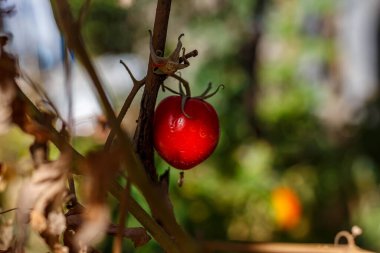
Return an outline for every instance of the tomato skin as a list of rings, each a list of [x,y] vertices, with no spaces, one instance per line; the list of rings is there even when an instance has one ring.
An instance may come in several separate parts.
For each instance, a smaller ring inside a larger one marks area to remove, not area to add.
[[[219,139],[219,122],[217,114],[214,108],[208,103],[203,100],[195,98],[189,98],[186,102],[184,112],[190,117],[188,118],[181,110],[181,96],[169,96],[160,102],[156,109],[154,120],[154,145],[157,152],[167,163],[176,168],[182,170],[190,169],[203,161],[209,157],[216,147]]]

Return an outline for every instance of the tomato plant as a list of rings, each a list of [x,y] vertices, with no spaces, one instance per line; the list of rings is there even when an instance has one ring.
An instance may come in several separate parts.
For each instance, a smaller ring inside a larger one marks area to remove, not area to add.
[[[190,169],[197,165],[209,157],[216,147],[218,142],[220,132],[219,127],[219,122],[217,114],[214,108],[210,104],[203,100],[198,98],[188,98],[182,111],[181,107],[182,96],[169,96],[160,102],[156,109],[154,120],[154,145],[156,150],[163,159],[172,166],[178,169],[185,170]]]

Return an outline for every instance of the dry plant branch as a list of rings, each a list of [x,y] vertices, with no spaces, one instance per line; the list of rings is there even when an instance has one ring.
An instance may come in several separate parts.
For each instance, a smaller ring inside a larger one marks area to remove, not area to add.
[[[146,78],[145,76],[142,80],[136,80],[132,73],[126,64],[122,61],[119,62],[125,67],[131,78],[133,82],[133,86],[120,111],[118,115],[116,120],[116,124],[120,127],[122,121],[130,107],[131,103],[132,104],[133,100],[140,88],[145,84]],[[104,149],[107,150],[109,149],[116,134],[116,132],[115,128],[112,128],[106,140]]]
[[[154,71],[153,61],[150,56],[148,65],[147,78],[145,87],[141,102],[141,107],[138,121],[139,123],[136,130],[134,138],[137,153],[138,153],[143,163],[145,169],[153,182],[157,182],[158,177],[154,163],[154,152],[152,143],[153,135],[153,116],[158,92],[160,86],[166,77],[165,75],[160,76],[155,74]],[[152,45],[156,51],[164,52],[171,6],[171,0],[158,0],[157,5],[153,30]]]
[[[64,55],[64,63],[65,81],[66,93],[68,101],[68,120],[67,129],[70,134],[69,139],[70,137],[70,143],[72,142],[73,128],[74,124],[73,113],[73,95],[72,72],[72,66],[69,57],[69,51],[65,46]],[[77,202],[77,198],[74,179],[72,174],[73,173],[69,172],[68,179],[69,189],[70,199],[68,203],[67,202],[67,207],[74,206]]]
[[[120,211],[119,226],[114,240],[113,249],[113,253],[121,253],[122,251],[122,247],[123,229],[125,225],[128,215],[128,209],[127,205],[128,199],[130,196],[131,185],[130,181],[127,181],[127,185],[126,185],[124,193],[120,202]]]
[[[306,253],[304,252],[313,253],[344,253],[348,252],[353,253],[375,253],[370,251],[364,250],[356,246],[348,245],[317,244],[310,244],[280,243],[255,243],[233,242],[218,242],[205,242],[203,245],[206,252],[240,252],[263,253]]]
[[[147,201],[154,216],[163,226],[169,235],[165,235],[172,241],[171,237],[175,237],[177,243],[175,248],[180,247],[182,252],[198,252],[196,244],[191,237],[189,237],[176,221],[169,199],[165,190],[160,185],[156,184],[156,171],[154,166],[153,153],[153,146],[151,141],[152,133],[152,122],[157,94],[162,78],[153,73],[151,62],[149,66],[145,88],[145,90],[142,101],[142,110],[140,111],[139,122],[135,140],[137,140],[137,149],[144,166],[142,166],[141,162],[136,156],[129,139],[123,131],[119,127],[111,105],[107,97],[102,84],[91,61],[80,34],[79,27],[75,25],[74,19],[67,1],[51,1],[56,5],[55,11],[58,23],[63,31],[67,42],[70,48],[72,48],[90,76],[97,91],[110,124],[116,131],[125,152],[124,156],[129,177],[132,183],[136,185],[142,193]],[[163,49],[165,43],[171,2],[170,0],[158,0],[154,28],[153,44],[157,50]],[[171,248],[168,252],[178,251],[178,249]],[[164,247],[170,245],[160,245]]]
[[[17,210],[19,208],[15,207],[17,208],[13,208],[5,210],[0,212],[0,215],[4,215],[3,214]]]
[[[161,226],[157,224],[147,212],[130,196],[127,203],[129,212],[139,221],[142,226],[144,226],[155,239],[163,248],[169,252],[179,252],[176,246],[172,240],[162,228]],[[73,172],[79,174],[79,172],[77,169],[77,164],[82,161],[83,161],[84,157],[79,153],[68,143],[66,138],[63,134],[59,132],[52,126],[48,124],[45,124],[44,127],[49,131],[50,135],[50,139],[53,143],[61,152],[68,149],[73,157]],[[30,109],[31,113],[30,117],[37,118],[43,118],[43,115],[28,97],[18,88],[17,94],[27,105]],[[117,199],[121,199],[122,194],[124,190],[118,182],[114,181],[111,186],[110,193]]]
[[[86,16],[89,10],[91,4],[91,0],[85,0],[85,1],[81,7],[79,11],[78,20],[78,22],[77,20],[79,26],[82,26],[84,22]]]
[[[196,50],[192,50],[192,51],[186,54],[185,55],[184,57],[180,57],[179,59],[179,63],[182,63],[184,60],[185,59],[183,58],[188,59],[192,57],[196,57],[198,55],[198,51]]]
[[[158,178],[154,162],[154,153],[152,141],[153,137],[153,122],[154,112],[158,91],[166,76],[155,75],[152,57],[150,57],[149,62],[146,82],[144,92],[142,98],[138,123],[134,138],[136,150],[144,166],[145,170],[155,187],[156,191],[153,195],[149,196],[143,195],[147,200],[153,215],[153,216],[176,241],[182,252],[199,252],[198,244],[185,232],[177,222],[174,214],[172,205],[165,185],[158,182]],[[152,43],[152,47],[156,50],[164,52],[171,6],[171,0],[158,0],[157,5],[153,30]],[[160,201],[159,205],[155,204],[155,200],[153,196],[157,196]]]

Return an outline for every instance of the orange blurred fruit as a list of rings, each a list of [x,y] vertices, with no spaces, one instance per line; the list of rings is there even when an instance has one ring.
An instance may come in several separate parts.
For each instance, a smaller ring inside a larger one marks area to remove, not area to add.
[[[274,217],[277,224],[280,228],[285,230],[289,230],[296,227],[299,223],[301,218],[302,212],[302,207],[298,196],[291,188],[285,187],[278,187],[272,191],[271,197],[272,205],[274,212]]]

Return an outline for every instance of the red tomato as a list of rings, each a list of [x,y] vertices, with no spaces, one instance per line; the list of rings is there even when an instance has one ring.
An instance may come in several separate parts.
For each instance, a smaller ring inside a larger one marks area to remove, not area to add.
[[[216,147],[219,139],[219,122],[217,114],[213,107],[208,103],[203,100],[195,98],[189,98],[186,102],[184,110],[188,117],[181,111],[181,96],[169,96],[160,102],[156,109],[154,120],[154,144],[155,148],[161,157],[172,166],[178,169],[185,170],[189,169],[197,165],[209,157]]]

